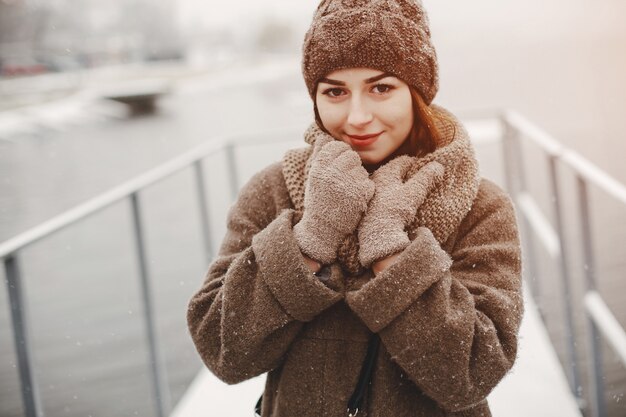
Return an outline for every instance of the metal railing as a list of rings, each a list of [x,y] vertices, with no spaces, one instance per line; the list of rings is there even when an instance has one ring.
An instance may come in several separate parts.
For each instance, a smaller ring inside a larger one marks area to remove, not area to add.
[[[506,111],[500,117],[502,125],[507,187],[521,214],[521,225],[524,235],[528,237],[525,241],[529,272],[531,277],[537,277],[537,255],[534,236],[553,259],[559,263],[561,286],[564,298],[566,360],[571,366],[567,368],[569,385],[572,393],[577,399],[581,408],[587,408],[582,392],[574,320],[574,297],[572,289],[572,273],[568,257],[571,252],[565,234],[563,196],[559,179],[560,167],[569,167],[576,179],[576,191],[579,210],[577,221],[583,246],[584,292],[582,299],[589,329],[587,337],[591,357],[588,361],[590,410],[593,417],[606,417],[600,335],[617,354],[623,366],[626,366],[626,333],[598,292],[589,197],[588,192],[589,185],[595,186],[626,208],[626,187],[574,151],[568,149],[516,112]],[[521,145],[524,140],[529,141],[542,150],[548,163],[552,208],[556,224],[554,228],[535,202],[526,183],[526,173]],[[541,294],[540,280],[531,280],[531,289],[538,299]]]
[[[80,220],[91,216],[120,201],[127,200],[130,204],[137,262],[139,270],[144,323],[147,337],[153,396],[158,417],[166,417],[171,412],[170,394],[155,321],[154,305],[151,282],[151,274],[148,265],[145,241],[145,231],[141,208],[140,191],[191,166],[194,170],[202,236],[206,258],[210,260],[213,254],[206,190],[203,162],[205,158],[218,152],[225,151],[227,167],[227,178],[231,199],[235,198],[239,188],[238,172],[235,157],[235,147],[268,133],[272,139],[261,141],[266,144],[286,141],[279,139],[293,128],[269,130],[263,134],[241,134],[228,137],[217,137],[123,184],[0,244],[0,260],[4,265],[18,367],[24,412],[26,417],[42,417],[44,414],[40,399],[38,385],[35,376],[26,300],[20,266],[20,252],[25,248],[72,225]]]
[[[588,337],[593,358],[590,365],[593,416],[604,416],[601,356],[597,336],[602,334],[626,366],[626,336],[623,329],[608,308],[596,289],[587,184],[593,183],[626,206],[626,188],[580,156],[564,147],[544,132],[515,112],[507,111],[499,117],[502,127],[498,140],[503,141],[507,187],[521,214],[521,224],[525,236],[535,236],[553,258],[561,262],[561,281],[565,296],[566,338],[569,360],[574,365],[569,369],[568,378],[572,392],[583,405],[580,383],[573,319],[573,298],[564,235],[557,162],[565,163],[575,171],[578,179],[579,201],[581,209],[580,227],[585,242],[586,286],[584,305],[591,331]],[[19,265],[20,253],[22,249],[110,206],[124,199],[130,203],[144,309],[143,318],[145,325],[152,378],[152,390],[158,417],[166,417],[171,410],[170,398],[155,321],[150,271],[145,248],[140,193],[145,188],[189,167],[193,167],[205,256],[210,260],[213,254],[203,163],[204,158],[225,150],[227,166],[227,178],[231,200],[237,196],[239,181],[234,148],[254,140],[253,145],[286,142],[285,136],[299,137],[303,129],[299,126],[251,134],[243,134],[215,138],[134,179],[127,182],[67,212],[0,244],[0,256],[5,268],[22,396],[26,417],[43,417],[32,360],[28,317]],[[530,140],[544,150],[549,163],[553,198],[553,207],[557,221],[555,230],[536,204],[526,184],[521,147],[521,140]],[[524,243],[529,263],[526,267],[532,276],[537,276],[535,239],[527,239]],[[536,296],[541,294],[539,283],[532,280],[531,286]]]

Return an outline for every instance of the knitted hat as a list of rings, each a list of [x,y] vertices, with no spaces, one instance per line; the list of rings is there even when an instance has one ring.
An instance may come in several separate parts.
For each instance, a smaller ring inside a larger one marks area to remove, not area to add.
[[[367,67],[390,73],[416,88],[421,94],[427,105],[431,103],[438,89],[438,67],[436,53],[431,41],[428,18],[420,0],[322,0],[314,15],[312,24],[304,38],[302,68],[305,82],[313,100],[316,83],[327,74],[338,69],[356,67]]]

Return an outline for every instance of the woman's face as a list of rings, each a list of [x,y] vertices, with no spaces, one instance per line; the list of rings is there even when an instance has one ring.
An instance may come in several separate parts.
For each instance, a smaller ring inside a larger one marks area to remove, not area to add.
[[[320,80],[315,97],[318,113],[324,127],[333,137],[350,145],[352,149],[358,153],[365,165],[377,164],[398,149],[408,136],[413,124],[413,116],[411,95],[409,87],[406,83],[395,77],[378,70],[366,68],[350,68],[333,71]]]

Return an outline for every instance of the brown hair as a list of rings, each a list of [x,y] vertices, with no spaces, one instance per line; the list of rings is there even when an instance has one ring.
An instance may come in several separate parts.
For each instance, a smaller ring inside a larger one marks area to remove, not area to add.
[[[413,127],[406,140],[408,146],[407,153],[408,155],[422,156],[436,150],[442,143],[443,139],[440,132],[436,126],[438,121],[455,124],[445,116],[439,113],[434,112],[425,102],[421,95],[414,86],[410,86],[414,119]]]
[[[381,165],[398,156],[405,154],[413,156],[422,156],[432,152],[442,145],[443,138],[436,126],[436,121],[448,123],[454,126],[454,122],[444,115],[433,111],[425,102],[421,95],[416,88],[410,85],[409,87],[411,95],[414,120],[412,128],[403,144],[395,151],[377,165]],[[315,119],[319,127],[325,132],[331,134],[324,128],[314,99],[314,107]],[[312,96],[316,97],[317,85],[316,85]]]

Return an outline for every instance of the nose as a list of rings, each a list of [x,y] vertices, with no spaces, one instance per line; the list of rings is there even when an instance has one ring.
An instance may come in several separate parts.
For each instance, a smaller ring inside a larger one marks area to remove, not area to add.
[[[357,128],[362,127],[369,123],[373,118],[372,112],[368,108],[360,96],[355,95],[351,100],[347,122],[350,125]]]

